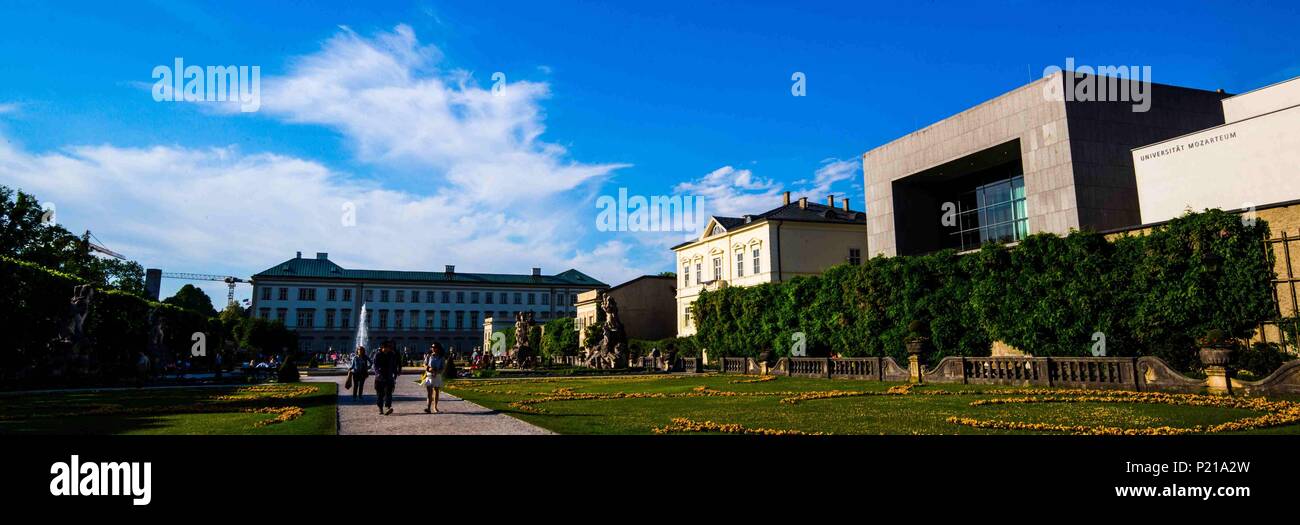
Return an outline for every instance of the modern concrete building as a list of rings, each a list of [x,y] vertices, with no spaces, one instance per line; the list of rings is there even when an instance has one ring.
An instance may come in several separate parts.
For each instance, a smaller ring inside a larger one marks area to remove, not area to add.
[[[576,314],[577,293],[607,285],[573,268],[555,275],[542,275],[538,267],[528,274],[459,273],[449,264],[443,272],[345,269],[329,260],[326,253],[317,253],[315,258],[304,258],[300,252],[294,257],[253,276],[253,316],[281,321],[298,332],[302,351],[349,350],[355,339],[356,325],[362,304],[367,305],[370,341],[393,340],[398,347],[421,351],[434,341],[464,353],[481,344],[483,321],[490,317],[513,319],[516,311],[533,311],[538,322]]]
[[[578,331],[579,347],[586,348],[585,328],[603,320],[603,314],[600,309],[601,295],[609,295],[616,303],[628,339],[655,340],[673,337],[676,332],[675,302],[676,280],[673,276],[644,275],[605,290],[594,289],[579,294],[576,306],[576,318],[575,327]]]
[[[1106,230],[1140,223],[1138,185],[1134,175],[1132,149],[1224,123],[1223,93],[1156,84],[1148,86],[1148,111],[1139,111],[1131,101],[1077,101],[1059,94],[1081,83],[1121,85],[1125,80],[1066,72],[1053,74],[871,150],[863,155],[869,254],[895,255],[918,254],[949,248],[968,250],[993,241],[1014,242],[1033,232],[1067,233],[1071,229]]]
[[[1198,211],[1210,208],[1250,210],[1300,199],[1300,77],[1224,99],[1222,103],[1224,124],[1133,149],[1132,155],[1143,224],[1162,222],[1177,217],[1189,210]]]
[[[760,214],[740,217],[711,217],[699,238],[673,247],[678,270],[676,296],[676,329],[678,337],[695,334],[690,307],[702,290],[712,290],[724,285],[747,286],[770,282],[780,282],[796,276],[817,275],[832,266],[845,263],[858,264],[866,254],[866,214],[850,209],[848,198],[837,208],[834,197],[829,197],[826,205],[810,202],[806,197],[791,203],[790,192],[785,192],[781,206]]]

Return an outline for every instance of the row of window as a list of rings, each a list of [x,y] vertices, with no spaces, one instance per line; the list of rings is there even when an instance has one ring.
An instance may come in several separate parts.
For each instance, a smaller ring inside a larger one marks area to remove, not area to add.
[[[449,304],[483,304],[550,305],[552,300],[551,292],[502,292],[413,290],[409,290],[365,289],[363,293],[363,301],[367,303],[379,302]],[[351,302],[353,289],[347,288],[326,288],[325,294],[327,302]],[[261,292],[261,300],[270,301],[274,295],[275,300],[287,301],[290,295],[290,289],[286,287],[262,287]],[[553,295],[556,307],[576,304],[578,294],[558,292]],[[297,288],[297,301],[317,301],[317,288]]]
[[[409,310],[395,310],[379,309],[371,312],[368,324],[371,328],[382,329],[420,329],[461,330],[469,328],[481,329],[480,314],[483,320],[495,314],[497,319],[514,319],[516,312],[494,311]],[[294,327],[302,328],[349,329],[355,320],[350,309],[324,309],[323,325],[317,324],[316,309],[302,308],[295,309],[294,323],[290,325],[288,321],[288,308],[277,308],[261,307],[258,315],[263,319],[273,319]],[[549,320],[550,312],[543,311],[536,314],[541,321]]]
[[[753,248],[750,252],[752,260],[751,272],[755,275],[761,273],[761,248]],[[735,254],[736,274],[737,278],[745,276],[745,265],[746,253],[742,251]],[[718,280],[723,278],[722,271],[723,266],[722,257],[713,257],[712,262],[712,280]],[[682,286],[687,287],[691,286],[692,263],[683,263],[682,268]],[[703,271],[702,262],[693,262],[695,279],[694,284],[699,286],[703,281]]]

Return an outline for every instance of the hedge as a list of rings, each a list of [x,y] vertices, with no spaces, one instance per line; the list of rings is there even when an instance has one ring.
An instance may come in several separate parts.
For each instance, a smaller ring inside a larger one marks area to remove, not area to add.
[[[693,306],[698,342],[712,356],[755,356],[769,348],[780,357],[789,356],[797,333],[803,333],[808,355],[877,356],[905,357],[906,325],[914,319],[929,323],[935,353],[930,361],[949,355],[988,356],[992,341],[1001,341],[1038,356],[1088,356],[1102,334],[1107,356],[1156,355],[1185,370],[1197,367],[1194,339],[1214,327],[1244,338],[1261,322],[1278,316],[1272,297],[1273,259],[1261,243],[1269,230],[1262,219],[1247,225],[1236,215],[1216,210],[1188,214],[1139,235],[1123,235],[1112,242],[1096,232],[1030,235],[1014,247],[993,244],[965,256],[950,250],[920,256],[876,257],[856,266],[839,265],[816,277],[797,277],[785,282],[704,291]]]
[[[59,325],[67,313],[74,286],[84,284],[82,279],[28,262],[0,256],[0,311],[5,337],[0,338],[0,385],[10,387],[20,384],[38,384],[48,376],[49,343],[58,336]],[[194,332],[206,332],[209,358],[220,348],[218,334],[224,333],[219,320],[170,305],[151,301],[123,291],[96,289],[84,329],[94,343],[91,356],[92,370],[100,381],[133,374],[138,352],[147,349],[149,333],[149,314],[156,307],[166,323],[165,344],[174,356],[188,355],[193,343],[191,337]]]

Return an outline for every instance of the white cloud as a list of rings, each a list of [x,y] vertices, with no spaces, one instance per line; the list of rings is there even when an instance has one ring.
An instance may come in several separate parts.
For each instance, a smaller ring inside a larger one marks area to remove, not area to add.
[[[0,114],[14,113],[18,111],[20,105],[16,103],[0,103]]]
[[[747,214],[758,214],[779,206],[783,192],[789,189],[793,199],[805,196],[818,201],[827,195],[844,196],[844,191],[835,191],[836,184],[845,181],[857,181],[861,173],[861,162],[854,159],[843,160],[835,158],[829,158],[822,161],[821,166],[814,172],[811,180],[805,179],[798,180],[789,187],[777,181],[757,176],[750,169],[738,169],[730,165],[724,166],[696,179],[678,184],[672,189],[675,194],[701,196],[706,199],[705,214],[712,215],[737,217]]]
[[[344,267],[429,270],[456,263],[462,271],[524,273],[536,265],[551,273],[574,267],[613,284],[660,266],[628,255],[628,245],[615,241],[588,247],[579,246],[580,224],[592,223],[591,190],[623,164],[585,164],[571,160],[562,146],[541,141],[546,84],[522,82],[509,83],[500,95],[476,86],[467,73],[438,71],[439,51],[419,43],[410,27],[399,26],[392,32],[365,39],[345,27],[317,53],[296,59],[285,76],[263,78],[262,113],[285,121],[336,128],[362,161],[385,171],[420,175],[416,182],[398,177],[373,184],[310,160],[267,153],[247,153],[233,147],[194,149],[176,147],[124,148],[108,145],[71,147],[58,152],[34,153],[0,142],[0,180],[58,205],[60,221],[73,229],[90,228],[110,247],[144,264],[170,270],[248,275],[292,256],[294,251],[326,251]],[[344,202],[356,203],[356,227],[343,227],[340,222]],[[206,289],[225,293],[217,283]]]

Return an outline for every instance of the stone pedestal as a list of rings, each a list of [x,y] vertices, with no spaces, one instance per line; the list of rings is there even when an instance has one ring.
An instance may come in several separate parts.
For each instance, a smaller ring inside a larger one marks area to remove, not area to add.
[[[910,354],[908,358],[909,381],[914,384],[918,384],[922,382],[922,376],[919,356],[915,354]]]
[[[1232,348],[1200,348],[1199,355],[1200,359],[1205,366],[1207,392],[1216,395],[1232,395],[1231,372],[1227,365],[1231,360]]]

